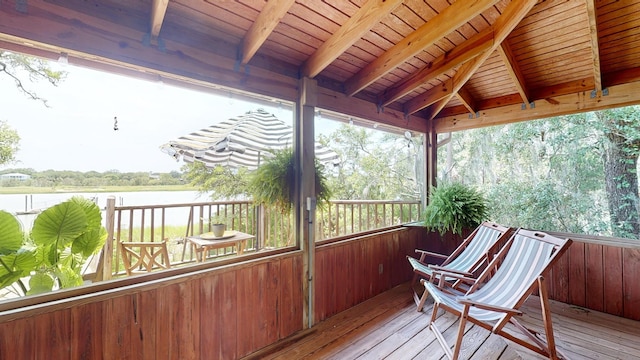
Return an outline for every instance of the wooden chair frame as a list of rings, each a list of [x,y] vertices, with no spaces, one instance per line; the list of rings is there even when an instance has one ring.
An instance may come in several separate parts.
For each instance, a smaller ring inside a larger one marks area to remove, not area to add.
[[[166,240],[159,242],[127,242],[121,241],[120,244],[122,258],[127,275],[131,275],[135,273],[140,273],[149,272],[156,268],[165,269],[170,269],[170,259],[168,253]],[[139,248],[139,252],[134,250]]]
[[[434,305],[430,323],[430,327],[449,359],[457,360],[463,340],[466,322],[470,321],[494,333],[551,359],[567,358],[560,354],[556,348],[544,276],[571,244],[571,239],[559,239],[545,233],[519,229],[514,233],[506,244],[464,296],[455,296],[443,290],[444,280],[436,284],[430,282],[422,281],[425,288],[434,298]],[[514,316],[522,314],[518,309],[537,288],[539,291],[545,335],[544,340],[537,331],[526,328],[517,321]],[[452,351],[435,324],[439,308],[460,317],[456,342]],[[528,341],[514,335],[504,327],[511,323]],[[502,304],[497,300],[490,303],[484,299],[508,299]],[[441,273],[440,280],[445,277]]]
[[[417,306],[417,311],[422,311],[429,294],[425,290],[421,295],[415,290],[420,278],[435,282],[438,278],[433,276],[434,271],[438,271],[457,274],[465,277],[456,279],[452,289],[457,289],[467,282],[464,278],[473,278],[486,267],[508,238],[513,229],[493,222],[483,222],[448,256],[442,254],[416,249],[415,252],[421,254],[419,259],[407,256],[408,260],[414,271],[414,275],[411,284],[414,300]],[[445,259],[440,265],[430,264],[426,262],[428,256]]]

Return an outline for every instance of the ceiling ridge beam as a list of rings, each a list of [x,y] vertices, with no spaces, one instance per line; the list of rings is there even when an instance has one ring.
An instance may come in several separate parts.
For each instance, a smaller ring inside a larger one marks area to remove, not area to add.
[[[554,98],[561,96],[590,92],[593,87],[593,78],[591,76],[581,79],[530,90],[530,101],[544,101],[553,104],[558,102]],[[520,96],[517,92],[512,94],[506,95],[480,100],[476,100],[473,113],[485,111],[495,108],[516,104],[521,106],[522,104]],[[465,108],[465,111],[460,110],[452,112],[449,108],[443,110],[440,114],[446,114],[441,117],[456,116],[466,114],[466,111],[471,111],[468,106],[464,105],[456,106],[457,109]],[[640,68],[636,71],[628,71],[623,76],[629,76],[638,75],[632,78],[632,81],[640,81]],[[463,87],[456,96],[460,97],[463,92],[467,90]],[[625,84],[624,82],[616,84],[610,84],[615,85]]]
[[[591,46],[591,50],[593,63],[594,79],[595,89],[596,93],[601,93],[603,88],[602,81],[601,67],[600,63],[599,40],[597,25],[597,19],[595,1],[593,0],[586,0],[587,13],[589,22],[589,27]]]
[[[483,110],[478,118],[470,119],[462,114],[434,119],[434,129],[439,133],[466,130],[470,129],[545,118],[583,112],[607,109],[637,104],[640,102],[640,82],[633,82],[609,87],[609,96],[591,97],[589,91],[567,94],[554,97],[552,101],[539,101],[534,109],[521,110],[520,104],[514,104]]]
[[[483,31],[473,36],[451,50],[446,52],[403,81],[391,88],[385,91],[380,97],[380,102],[382,106],[386,106],[404,96],[420,86],[452,70],[489,49],[493,43],[493,32],[491,28],[488,28]]]
[[[515,85],[516,88],[522,99],[523,103],[528,104],[530,103],[530,97],[528,89],[527,89],[525,80],[521,70],[509,45],[506,41],[503,41],[497,49],[504,62],[508,72]]]
[[[240,55],[239,57],[242,65],[246,65],[251,59],[273,31],[296,0],[269,0],[264,6],[262,10],[245,35],[242,41]]]
[[[159,36],[166,12],[168,6],[169,0],[153,0],[151,9],[150,22],[150,33],[153,38],[158,38]]]
[[[316,76],[356,42],[360,39],[386,16],[401,4],[404,0],[369,0],[352,16],[326,41],[308,58],[302,66],[301,72],[303,77],[310,77],[312,78]]]
[[[442,86],[433,89],[407,102],[404,107],[405,113],[412,114],[428,106],[433,104],[429,110],[428,119],[433,119],[444,107],[455,94],[471,77],[477,70],[493,53],[520,22],[536,4],[538,0],[521,0],[517,1],[512,1],[505,9],[492,26],[494,37],[494,42],[491,48],[479,56],[463,64],[456,73],[453,78],[453,86],[444,90]],[[435,102],[429,103],[424,101],[433,99],[433,92],[438,93],[440,99]]]
[[[362,90],[375,81],[400,65],[407,60],[433,44],[498,2],[500,0],[477,0],[475,1],[457,1],[414,31],[372,62],[368,64],[345,83],[345,93],[350,96]]]

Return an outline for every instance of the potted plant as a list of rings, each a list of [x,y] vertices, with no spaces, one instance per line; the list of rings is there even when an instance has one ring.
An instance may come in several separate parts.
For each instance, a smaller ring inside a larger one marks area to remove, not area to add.
[[[211,217],[210,222],[211,229],[215,237],[223,237],[226,230],[227,220],[227,216],[219,212]]]
[[[23,232],[21,223],[15,216],[5,211],[0,211],[0,288],[17,285],[16,291],[22,295],[35,294],[62,288],[77,286],[83,283],[81,269],[86,260],[101,249],[107,237],[106,231],[102,224],[101,212],[98,206],[90,200],[80,197],[74,197],[66,201],[45,210],[35,218],[31,232]],[[24,278],[30,279],[26,284]]]
[[[436,230],[442,235],[447,232],[451,232],[455,234],[461,235],[464,229],[473,229],[488,218],[488,208],[487,201],[481,193],[472,187],[456,182],[450,182],[448,183],[443,183],[431,189],[430,193],[429,204],[425,209],[423,216],[424,226],[431,230]]]
[[[273,152],[273,156],[267,159],[252,175],[249,181],[249,188],[255,202],[259,204],[269,204],[275,206],[282,214],[290,214],[293,202],[294,204],[295,188],[295,161],[292,149],[289,148]],[[315,195],[318,206],[324,203],[330,199],[331,193],[328,187],[327,180],[322,165],[317,161],[315,161]]]

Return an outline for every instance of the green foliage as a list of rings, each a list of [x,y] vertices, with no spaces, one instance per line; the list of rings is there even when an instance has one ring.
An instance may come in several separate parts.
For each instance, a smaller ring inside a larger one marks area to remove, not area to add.
[[[201,192],[211,192],[212,199],[217,200],[227,200],[242,197],[249,193],[248,185],[249,171],[243,167],[236,169],[220,166],[216,166],[212,168],[206,167],[203,162],[197,161],[186,165],[182,168],[185,170],[185,179],[191,184],[198,187]]]
[[[0,78],[4,76],[8,77],[13,80],[18,90],[32,99],[41,101],[47,106],[46,100],[37,95],[34,91],[29,89],[25,84],[24,80],[28,80],[31,82],[45,80],[55,87],[66,78],[67,73],[62,71],[56,71],[51,68],[46,60],[41,59],[21,54],[18,54],[0,50]]]
[[[20,138],[17,132],[13,129],[4,121],[0,121],[0,165],[7,164],[15,161],[15,155],[19,149],[19,144]]]
[[[30,234],[23,233],[20,222],[12,214],[0,210],[0,289],[18,283],[24,295],[50,291],[56,288],[64,288],[82,285],[81,269],[85,261],[102,247],[106,239],[106,231],[102,225],[101,212],[98,206],[89,200],[81,197],[75,197],[43,211],[35,220]],[[29,288],[21,281],[25,277],[29,277]]]
[[[254,202],[261,204],[268,204],[274,206],[284,214],[289,214],[295,199],[295,180],[296,174],[294,154],[290,148],[273,152],[273,156],[266,160],[256,171],[251,174],[249,181],[249,192],[252,194]],[[319,206],[330,199],[331,195],[322,166],[319,162],[315,161],[315,195]]]
[[[329,179],[331,188],[336,199],[362,200],[383,200],[394,199],[417,200],[421,198],[421,188],[424,183],[422,167],[424,160],[422,156],[422,137],[413,137],[409,140],[402,135],[386,133],[358,126],[343,124],[336,131],[326,138],[322,136],[319,141],[337,152],[341,160],[340,166],[336,168]]]
[[[561,231],[609,236],[623,236],[621,219],[629,218],[620,215],[637,206],[637,196],[631,195],[627,189],[634,186],[635,166],[640,148],[640,112],[637,106],[589,113],[582,113],[573,115],[453,133],[453,139],[447,147],[439,149],[438,165],[442,178],[481,185],[490,200],[490,215],[494,221],[515,226],[551,231]],[[611,147],[618,147],[622,150],[616,160],[631,171],[616,175],[607,175],[605,166],[613,153]],[[614,182],[615,186],[604,186],[609,182]]]
[[[113,192],[115,187],[137,187],[129,190],[130,191],[156,191],[158,186],[173,187],[162,190],[191,190],[192,188],[185,185],[180,173],[175,172],[160,174],[151,174],[147,172],[125,172],[111,171],[101,172],[91,171],[87,172],[73,171],[57,171],[53,170],[37,171],[27,168],[14,168],[0,171],[0,174],[11,173],[21,173],[30,175],[31,179],[24,181],[2,181],[1,193],[26,193],[51,192],[51,189],[41,191],[37,188],[62,188],[68,189],[77,188],[75,192],[82,192],[84,187],[94,187],[91,192]],[[36,188],[21,190],[8,188],[26,187],[31,186]],[[121,188],[116,190],[127,191]]]
[[[451,231],[455,234],[462,234],[463,229],[472,229],[477,227],[481,223],[487,219],[488,211],[487,201],[481,193],[473,188],[457,182],[443,183],[432,189],[430,195],[430,203],[425,209],[423,217],[425,226],[431,230],[436,230],[441,234]]]

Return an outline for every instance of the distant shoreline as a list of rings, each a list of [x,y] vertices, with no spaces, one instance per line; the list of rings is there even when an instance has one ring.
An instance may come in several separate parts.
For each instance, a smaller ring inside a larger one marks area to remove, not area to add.
[[[91,186],[84,187],[80,186],[48,187],[22,186],[8,187],[0,186],[0,194],[39,194],[62,193],[92,193],[115,192],[131,192],[154,191],[199,191],[192,186],[186,185],[162,185],[152,186],[147,185],[143,186],[101,186],[97,187]]]

